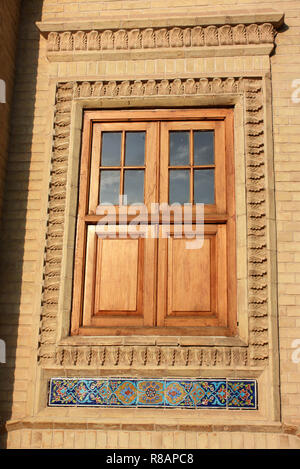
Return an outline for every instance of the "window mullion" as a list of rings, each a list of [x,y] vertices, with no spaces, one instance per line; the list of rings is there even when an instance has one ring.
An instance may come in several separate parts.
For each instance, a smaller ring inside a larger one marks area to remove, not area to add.
[[[122,134],[121,155],[121,163],[120,182],[120,195],[123,196],[124,194],[124,174],[125,156],[125,132],[123,129]],[[123,204],[123,198],[122,200],[122,206]]]
[[[190,164],[191,168],[190,177],[190,203],[193,204],[194,202],[194,170],[193,166],[194,162],[194,154],[193,135],[193,130],[191,130],[190,133]]]

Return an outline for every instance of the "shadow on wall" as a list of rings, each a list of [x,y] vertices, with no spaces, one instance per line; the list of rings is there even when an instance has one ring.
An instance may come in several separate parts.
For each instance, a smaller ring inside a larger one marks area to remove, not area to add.
[[[34,151],[31,147],[37,86],[37,72],[40,36],[34,22],[41,20],[43,0],[22,0],[17,47],[15,81],[10,123],[10,136],[5,181],[0,233],[0,339],[5,342],[6,354],[5,363],[0,363],[0,420],[2,447],[6,448],[5,422],[11,418],[13,397],[19,402],[14,404],[14,419],[23,417],[27,396],[27,370],[29,357],[28,352],[27,341],[31,327],[33,286],[35,279],[35,272],[36,264],[28,258],[23,266],[25,237],[30,240],[34,231],[39,229],[39,220],[26,221],[27,210],[34,209],[35,197],[35,188],[29,186],[29,174],[31,162],[37,163]],[[16,359],[18,362],[18,375],[15,376]],[[18,321],[22,307],[22,322]],[[16,377],[18,381],[18,386],[13,385]],[[33,182],[38,185],[38,181]]]

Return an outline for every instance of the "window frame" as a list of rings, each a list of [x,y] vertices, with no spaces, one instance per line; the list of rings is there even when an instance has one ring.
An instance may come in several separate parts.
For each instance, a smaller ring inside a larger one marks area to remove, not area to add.
[[[107,124],[113,123],[152,122],[160,122],[167,127],[178,120],[179,126],[182,121],[190,122],[197,121],[200,128],[207,128],[207,121],[215,120],[214,128],[218,129],[219,137],[223,132],[222,139],[223,153],[226,160],[226,172],[225,205],[213,206],[205,206],[205,224],[226,224],[228,234],[226,243],[227,257],[231,266],[227,266],[228,284],[228,313],[225,327],[199,327],[193,333],[190,329],[185,335],[212,335],[235,336],[237,331],[236,290],[235,206],[234,187],[233,120],[233,109],[172,109],[138,110],[86,111],[84,115],[81,162],[80,167],[79,201],[77,225],[74,270],[73,295],[71,319],[71,335],[114,335],[114,326],[100,332],[100,328],[96,326],[84,326],[82,307],[82,299],[84,292],[85,258],[87,254],[87,234],[86,225],[98,223],[99,216],[95,214],[89,203],[90,184],[89,177],[90,168],[93,163],[93,155],[92,126],[98,123]],[[159,156],[163,142],[160,136],[159,125],[152,129],[152,134],[156,141],[161,142],[156,149],[156,157],[151,172],[156,175],[157,184],[152,189],[155,194],[155,202],[160,200],[163,175],[159,171]],[[180,328],[166,327],[154,327],[145,332],[144,328],[139,328],[139,334],[168,335],[180,334]],[[126,332],[121,328],[117,334],[138,333],[129,328]],[[220,138],[216,139],[218,148]],[[122,219],[118,219],[119,223],[122,224]],[[127,218],[130,222],[130,214]]]

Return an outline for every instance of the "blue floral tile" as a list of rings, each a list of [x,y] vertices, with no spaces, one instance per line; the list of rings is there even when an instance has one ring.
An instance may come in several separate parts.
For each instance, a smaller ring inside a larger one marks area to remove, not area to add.
[[[203,408],[228,409],[257,409],[257,386],[255,380],[243,379],[144,379],[118,378],[52,378],[50,382],[49,399],[48,406],[78,406],[123,407],[145,407],[199,409]]]
[[[127,407],[136,406],[137,400],[137,384],[136,380],[116,379],[109,379],[107,382],[107,406],[125,406]]]
[[[227,405],[229,408],[248,409],[257,409],[257,398],[256,381],[252,380],[230,380],[227,384]]]
[[[226,407],[227,398],[226,389],[226,380],[197,380],[194,384],[192,395],[194,396],[195,402],[197,408],[202,407],[217,408],[221,408]]]
[[[192,408],[196,406],[190,394],[193,387],[193,381],[189,380],[167,380],[165,390],[165,407],[175,407]]]
[[[138,380],[138,386],[137,384],[138,394],[138,403],[137,401],[138,406],[147,407],[164,407],[165,399],[164,401],[164,396],[165,382],[162,380]]]
[[[107,401],[107,380],[97,379],[90,380],[84,379],[61,378],[59,379],[51,379],[49,401],[49,405],[64,406],[99,406],[106,405]]]

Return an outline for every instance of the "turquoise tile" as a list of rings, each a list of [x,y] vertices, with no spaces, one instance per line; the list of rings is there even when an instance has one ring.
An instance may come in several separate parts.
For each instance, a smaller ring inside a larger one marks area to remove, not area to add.
[[[49,404],[51,406],[102,406],[107,404],[107,380],[101,379],[96,379],[90,380],[86,379],[60,378],[55,379],[51,379],[50,385]]]
[[[137,402],[137,381],[130,379],[108,379],[107,384],[107,406],[116,406],[131,407],[135,407]]]
[[[249,409],[257,409],[257,389],[255,380],[228,380],[227,385],[227,404],[228,408]]]
[[[165,389],[165,382],[162,380],[156,380],[147,379],[143,380],[138,380],[137,388],[138,392],[138,398],[137,405],[144,407],[164,407],[165,403],[164,391]]]
[[[134,407],[179,408],[194,409],[208,408],[223,409],[257,409],[257,385],[256,380],[244,379],[152,379],[114,378],[52,378],[49,383],[49,406],[64,406]]]
[[[199,380],[195,381],[192,393],[193,397],[194,395],[195,403],[197,408],[222,408],[226,407],[227,398],[226,389],[226,380]]]

